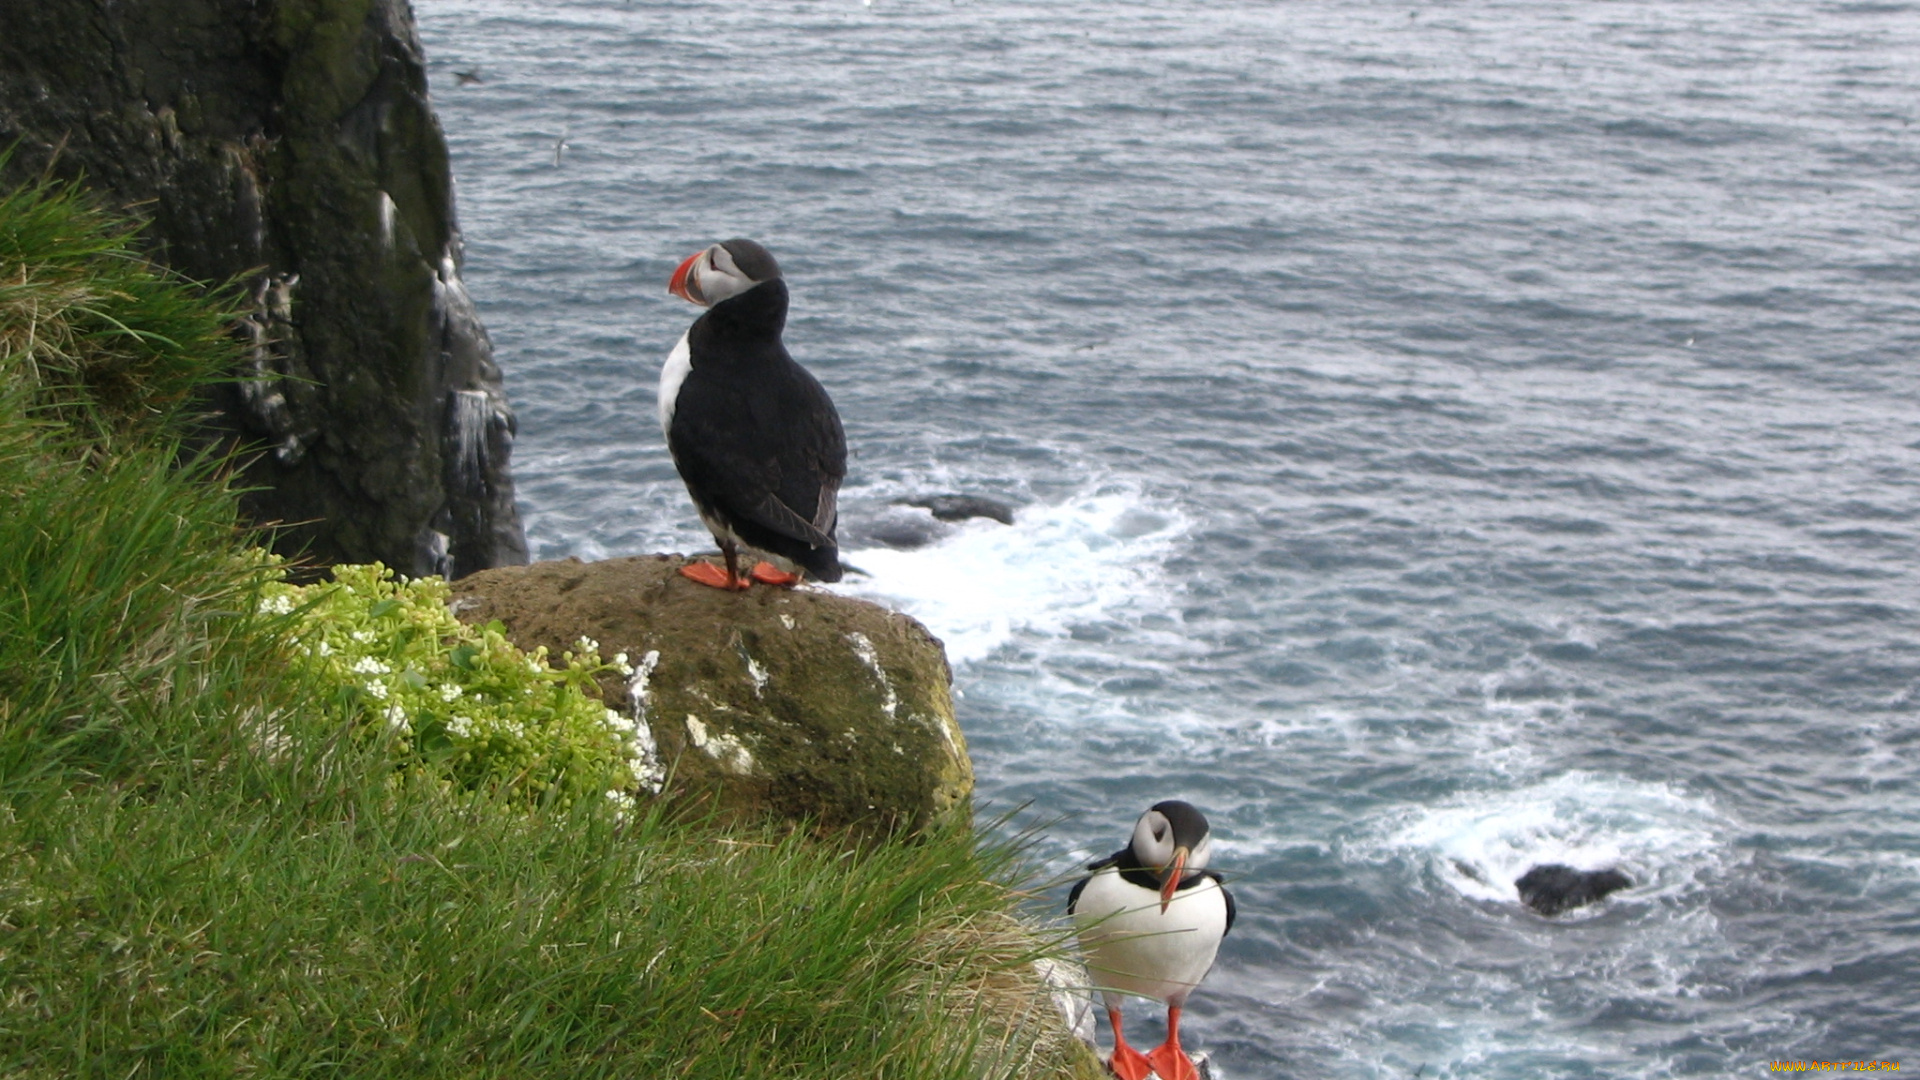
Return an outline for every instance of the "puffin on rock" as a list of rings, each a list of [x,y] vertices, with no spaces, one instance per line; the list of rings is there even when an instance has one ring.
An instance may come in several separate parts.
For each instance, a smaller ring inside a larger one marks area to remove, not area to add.
[[[1184,1003],[1211,968],[1219,945],[1235,920],[1235,904],[1218,874],[1206,869],[1212,851],[1208,821],[1200,811],[1184,801],[1170,800],[1155,804],[1138,820],[1129,846],[1087,867],[1094,872],[1074,885],[1067,904],[1085,953],[1092,984],[1101,990],[1114,1035],[1114,1051],[1107,1064],[1121,1080],[1145,1080],[1150,1072],[1165,1080],[1197,1080],[1198,1072],[1178,1043],[1178,1023]],[[1145,1055],[1124,1043],[1120,1010],[1121,997],[1128,994],[1162,1000],[1168,1007],[1167,1040]]]
[[[757,242],[736,238],[712,245],[682,262],[670,278],[667,291],[706,309],[675,346],[662,368],[658,394],[659,417],[671,456],[700,515],[722,550],[725,570],[702,561],[681,568],[681,574],[703,585],[744,590],[754,581],[791,587],[805,575],[830,583],[842,577],[836,538],[837,495],[846,471],[845,437],[835,406],[817,380],[791,358],[781,339],[788,307],[788,292],[775,258]],[[746,577],[739,572],[736,552],[743,546],[781,563],[759,562]]]

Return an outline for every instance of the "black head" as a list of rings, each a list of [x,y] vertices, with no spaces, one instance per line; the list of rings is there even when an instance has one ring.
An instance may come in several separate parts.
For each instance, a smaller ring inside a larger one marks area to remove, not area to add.
[[[683,261],[670,278],[668,291],[702,307],[709,307],[782,276],[777,262],[765,248],[752,240],[736,238],[712,245]]]
[[[1137,822],[1130,846],[1136,858],[1145,866],[1164,868],[1175,862],[1176,853],[1184,851],[1183,868],[1187,875],[1205,868],[1210,858],[1211,844],[1209,825],[1204,815],[1191,804],[1178,800],[1167,800],[1155,804]]]
[[[750,239],[734,238],[718,244],[731,255],[735,266],[753,282],[758,283],[781,277],[781,271],[776,260],[762,245]]]

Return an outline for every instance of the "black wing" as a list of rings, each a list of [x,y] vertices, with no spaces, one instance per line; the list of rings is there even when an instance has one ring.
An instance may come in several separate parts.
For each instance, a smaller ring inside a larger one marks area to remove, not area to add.
[[[1223,936],[1230,931],[1235,921],[1237,913],[1237,906],[1231,893],[1225,888],[1223,880],[1219,874],[1212,871],[1203,871],[1204,875],[1212,879],[1218,886],[1226,906],[1226,918]]]
[[[846,471],[846,444],[838,414],[824,389],[804,370],[787,362],[752,380],[733,380],[695,367],[684,384],[668,436],[670,450],[684,478],[703,492],[727,518],[751,522],[814,547],[832,544],[837,518],[837,493]]]

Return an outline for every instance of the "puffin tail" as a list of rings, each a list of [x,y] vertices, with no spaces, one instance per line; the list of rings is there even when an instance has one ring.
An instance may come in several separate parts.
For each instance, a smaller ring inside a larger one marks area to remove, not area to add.
[[[834,583],[842,580],[843,570],[839,557],[837,544],[810,549],[794,560],[806,570],[809,576],[823,583]]]

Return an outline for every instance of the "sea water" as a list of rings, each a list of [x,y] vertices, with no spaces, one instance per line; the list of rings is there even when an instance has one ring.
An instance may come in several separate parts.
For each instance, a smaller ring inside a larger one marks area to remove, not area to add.
[[[1208,812],[1241,915],[1182,1030],[1231,1077],[1512,1078],[1755,1076],[1775,1060],[1896,1060],[1920,1068],[1920,574],[1920,4],[1725,0],[1158,3],[847,0],[795,3],[419,0],[435,103],[452,145],[468,283],[494,339],[520,423],[513,465],[536,558],[710,548],[665,452],[652,404],[659,364],[696,312],[663,290],[676,262],[719,238],[753,236],[776,252],[794,296],[786,341],[839,402],[852,454],[840,520],[851,593],[904,607],[947,641],[984,805],[1046,823],[1035,856],[1059,879],[1120,845],[1147,804],[1183,796]],[[1624,869],[1634,888],[1552,921],[1520,908],[1512,880],[1539,862]],[[1012,502],[1016,521],[940,524],[898,501],[951,491]],[[1158,1022],[1144,1005],[1128,1028],[1150,1046]]]

